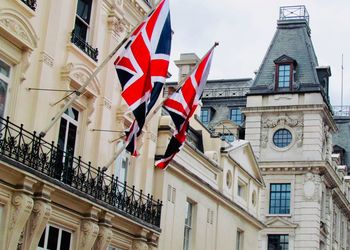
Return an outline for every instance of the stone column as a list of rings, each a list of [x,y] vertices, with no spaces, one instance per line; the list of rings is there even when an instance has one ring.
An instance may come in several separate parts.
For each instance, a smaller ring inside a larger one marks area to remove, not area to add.
[[[39,187],[39,192],[35,194],[36,198],[34,198],[34,207],[28,222],[25,244],[23,250],[36,250],[42,234],[52,213],[51,201],[50,198],[53,188],[52,188],[44,184]]]

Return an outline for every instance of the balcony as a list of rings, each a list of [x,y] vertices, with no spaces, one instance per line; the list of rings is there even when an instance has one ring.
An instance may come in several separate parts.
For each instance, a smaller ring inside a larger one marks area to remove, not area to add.
[[[72,31],[71,42],[74,44],[79,48],[87,55],[96,62],[98,61],[98,49],[96,48],[91,47],[88,43],[76,34],[74,30]]]
[[[20,0],[24,3],[28,6],[28,7],[34,11],[36,10],[37,5],[37,1],[35,0]]]
[[[204,89],[203,96],[202,98],[225,98],[236,97],[245,96],[249,91],[250,87],[237,87],[235,88],[215,88],[217,89],[212,88],[208,88]]]
[[[5,119],[0,117],[0,159],[10,164],[14,167],[20,168],[39,177],[44,176],[46,180],[55,185],[58,185],[69,191],[74,190],[80,197],[84,197],[102,205],[108,206],[115,212],[126,216],[147,225],[155,226],[159,229],[162,205],[161,201],[155,201],[151,195],[145,195],[142,191],[137,191],[134,186],[130,187],[126,182],[122,183],[114,175],[110,176],[106,174],[104,170],[100,168],[95,168],[89,163],[82,162],[81,157],[76,158],[68,153],[61,150],[53,143],[48,143],[35,133],[31,133],[25,130],[22,125],[18,126],[9,121],[9,118]]]
[[[303,5],[298,5],[296,6],[286,6],[280,7],[279,21],[280,20],[294,20],[305,19],[309,24],[309,14],[305,6]]]

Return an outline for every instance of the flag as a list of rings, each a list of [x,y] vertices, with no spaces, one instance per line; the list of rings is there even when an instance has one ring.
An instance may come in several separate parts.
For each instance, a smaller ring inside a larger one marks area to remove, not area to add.
[[[190,76],[186,79],[184,83],[180,88],[164,101],[164,108],[167,110],[173,121],[175,126],[175,131],[167,147],[165,154],[162,159],[156,162],[156,166],[163,169],[166,168],[169,163],[181,148],[186,139],[187,130],[189,125],[189,121],[196,109],[201,98],[207,79],[209,72],[214,49],[217,44],[216,43],[202,59]]]
[[[122,91],[121,95],[133,113],[135,118],[131,126],[126,132],[126,150],[133,155],[137,155],[136,148],[136,139],[141,133],[147,115],[156,102],[161,91],[167,75],[169,62],[171,43],[171,26],[170,19],[169,0],[162,0],[156,8],[151,13],[135,30],[129,38],[120,54],[117,58],[114,64],[121,85]]]

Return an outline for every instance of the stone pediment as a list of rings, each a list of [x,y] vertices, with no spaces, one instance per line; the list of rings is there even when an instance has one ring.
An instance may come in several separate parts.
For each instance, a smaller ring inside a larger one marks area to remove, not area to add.
[[[296,60],[284,54],[284,55],[281,56],[275,60],[274,61],[275,64],[292,63],[295,65],[297,65],[297,64]]]
[[[274,217],[269,219],[264,223],[266,224],[268,228],[294,228],[298,227],[298,225],[293,223],[286,219],[281,217]]]

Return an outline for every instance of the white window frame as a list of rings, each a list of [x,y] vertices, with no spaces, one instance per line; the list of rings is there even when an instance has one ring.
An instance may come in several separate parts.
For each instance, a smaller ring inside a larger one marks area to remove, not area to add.
[[[120,154],[115,161],[114,169],[114,173],[115,177],[118,177],[118,181],[122,183],[124,183],[128,178],[128,174],[130,162],[130,158],[128,153],[127,153],[125,149],[120,153]],[[116,146],[116,150],[117,152],[119,148],[123,146],[119,142]],[[123,172],[124,174],[123,178],[121,178],[121,175]],[[125,167],[122,166],[125,165]]]
[[[77,13],[78,9],[78,1],[80,0],[77,0],[76,3],[76,5],[75,18],[77,18],[85,25],[86,25],[87,29],[86,37],[85,42],[88,42],[86,43],[91,44],[91,36],[92,28],[91,30],[92,25],[90,24],[94,21],[92,19],[94,11],[94,4],[95,0],[91,0],[91,6],[90,19],[90,23],[86,23]],[[75,25],[76,19],[75,19],[74,20],[74,27],[75,29]]]
[[[49,233],[49,228],[52,227],[56,228],[60,231],[58,233],[57,246],[56,250],[60,250],[61,244],[62,231],[63,231],[67,232],[71,234],[69,250],[72,249],[72,246],[73,232],[69,230],[67,230],[58,226],[50,224],[48,224],[45,229],[44,247],[43,248],[38,246],[37,249],[40,250],[48,250],[47,248]]]
[[[0,62],[1,61],[8,66],[9,66],[9,75],[8,77],[4,76],[6,75],[0,74],[0,79],[6,83],[7,84],[6,97],[5,103],[4,106],[4,115],[3,117],[5,118],[7,113],[7,109],[9,101],[9,90],[12,78],[13,66],[5,60],[2,58],[0,58]]]
[[[73,107],[67,109],[76,109],[74,110],[78,111],[78,120],[75,120],[70,116],[64,113],[62,115],[61,119],[65,119],[67,122],[67,124],[65,134],[65,139],[63,147],[63,151],[67,152],[67,145],[68,139],[69,125],[70,123],[76,126],[77,127],[76,138],[75,144],[74,147],[74,151],[75,153],[77,143],[79,127],[79,121],[81,116],[81,112],[77,109]]]
[[[236,250],[242,250],[243,248],[244,232],[244,231],[238,228],[236,232]]]
[[[194,206],[195,204],[189,200],[186,200],[185,213],[184,233],[183,250],[190,250],[192,246],[192,238],[193,224]],[[188,213],[189,210],[190,212],[190,216],[188,222],[190,222],[186,224],[186,216]],[[188,238],[185,236],[188,235]],[[185,233],[188,232],[188,234]],[[187,205],[188,203],[188,207]]]

